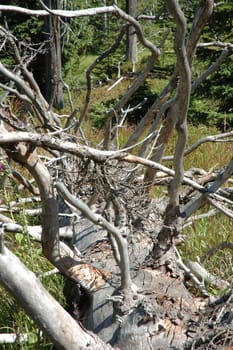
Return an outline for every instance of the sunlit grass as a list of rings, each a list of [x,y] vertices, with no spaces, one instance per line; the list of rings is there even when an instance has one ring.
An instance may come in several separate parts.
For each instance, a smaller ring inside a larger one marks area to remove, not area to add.
[[[204,267],[211,273],[225,280],[232,284],[233,280],[232,276],[233,270],[233,254],[232,249],[225,248],[217,251],[208,258],[205,259],[205,255],[210,251],[210,249],[217,246],[223,242],[232,242],[233,222],[231,219],[220,213],[215,216],[194,221],[192,225],[183,230],[184,239],[184,243],[179,249],[184,260],[196,261],[203,260]]]

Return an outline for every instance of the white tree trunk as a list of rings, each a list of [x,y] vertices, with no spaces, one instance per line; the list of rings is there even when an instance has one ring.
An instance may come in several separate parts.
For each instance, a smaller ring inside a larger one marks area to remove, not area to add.
[[[111,347],[105,344],[98,338],[90,333],[88,333],[82,328],[79,325],[46,290],[34,273],[27,269],[20,260],[5,247],[2,246],[0,257],[0,282],[8,290],[43,331],[58,349],[66,350],[89,349],[111,349]]]

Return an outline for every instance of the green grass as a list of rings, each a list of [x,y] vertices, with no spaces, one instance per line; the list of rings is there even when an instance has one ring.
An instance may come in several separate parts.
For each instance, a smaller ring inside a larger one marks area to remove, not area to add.
[[[17,340],[14,344],[1,344],[0,348],[4,350],[23,349],[52,349],[52,344],[44,337],[30,318],[7,291],[2,287],[0,287],[0,333],[5,333],[28,334],[29,338],[26,343],[17,344]],[[24,209],[26,209],[26,205],[19,205],[19,213],[15,214],[13,211],[11,214],[11,218],[16,222],[22,225],[25,231],[24,234],[19,234],[5,233],[4,238],[5,244],[29,269],[35,273],[42,273],[54,268],[42,254],[41,245],[33,240],[27,233],[27,225],[39,224],[38,218],[26,217]],[[64,281],[63,278],[59,273],[48,277],[42,277],[41,282],[45,287],[61,305],[65,305],[63,290]],[[3,199],[7,205],[12,199],[17,201],[20,197],[20,195],[14,179],[8,171],[9,175],[8,180],[8,185],[3,194]]]
[[[26,349],[53,349],[52,343],[40,332],[36,325],[24,311],[8,293],[2,288],[0,288],[1,301],[0,304],[0,333],[9,333],[24,334],[28,334],[29,338],[27,342],[19,344],[16,342],[12,344],[1,344],[0,348],[5,350]],[[59,275],[51,277],[48,277],[42,281],[48,291],[58,300],[61,305],[64,305],[62,292],[63,284],[63,278]]]
[[[233,254],[232,249],[225,248],[225,249],[218,250],[208,258],[203,259],[210,249],[217,246],[223,242],[232,242],[233,223],[231,219],[222,214],[218,214],[215,216],[198,220],[194,220],[192,225],[183,230],[184,240],[184,244],[178,248],[184,260],[199,261],[199,258],[203,263],[204,267],[212,274],[227,281],[231,284],[233,283],[233,279],[232,275],[233,269]],[[215,290],[210,286],[210,292],[217,294],[223,292],[220,290]]]
[[[187,260],[197,261],[198,258],[202,258],[210,249],[225,241],[229,242],[233,242],[233,220],[220,213],[218,215],[198,220],[194,220],[193,225],[183,230],[185,238],[184,244],[180,248],[181,255]],[[198,167],[203,169],[208,172],[212,169],[219,168],[226,165],[231,160],[233,150],[232,143],[207,143],[203,144],[196,150],[185,158],[184,164],[186,171],[192,167]],[[226,280],[230,283],[233,283],[232,273],[233,271],[233,252],[229,249],[225,249],[216,252],[210,259],[205,260],[204,265],[209,272]],[[199,139],[209,135],[219,134],[219,131],[214,127],[208,127],[201,125],[197,127],[193,126],[189,126],[189,136],[188,147]],[[198,211],[195,215],[205,212],[213,208],[206,205],[205,207]],[[228,186],[227,182],[224,186]]]

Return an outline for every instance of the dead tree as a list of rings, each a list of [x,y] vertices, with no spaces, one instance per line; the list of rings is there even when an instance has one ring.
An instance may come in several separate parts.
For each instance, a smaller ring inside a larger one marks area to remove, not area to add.
[[[114,5],[93,9],[70,11],[55,9],[30,10],[12,6],[0,5],[0,11],[22,12],[27,15],[52,16],[56,21],[61,17],[76,17],[110,13],[117,15],[133,27],[139,42],[150,51],[150,57],[125,94],[106,115],[104,140],[97,146],[92,148],[81,127],[83,118],[87,115],[92,89],[90,75],[94,66],[118,47],[125,33],[124,25],[112,46],[96,59],[87,72],[87,92],[86,101],[80,116],[75,120],[76,110],[71,111],[70,115],[61,116],[55,113],[41,93],[37,83],[28,69],[28,58],[32,53],[28,46],[23,50],[29,50],[25,56],[21,54],[22,44],[4,28],[0,28],[2,51],[10,47],[15,64],[12,69],[0,62],[1,87],[2,91],[0,111],[0,144],[3,159],[0,164],[0,170],[8,169],[30,193],[37,197],[41,204],[41,227],[28,228],[28,233],[41,242],[44,255],[70,283],[70,311],[73,318],[49,296],[33,273],[28,271],[22,264],[7,248],[4,241],[4,232],[13,231],[21,232],[22,228],[11,221],[7,215],[1,215],[0,281],[52,341],[58,349],[110,349],[114,346],[120,349],[157,349],[161,348],[196,349],[198,345],[216,340],[216,334],[225,346],[232,342],[232,327],[228,318],[227,333],[222,328],[230,309],[232,295],[229,291],[225,297],[230,307],[218,313],[212,332],[205,323],[205,337],[200,337],[200,329],[192,327],[199,322],[199,303],[189,292],[184,283],[184,272],[194,280],[204,297],[208,296],[203,282],[198,276],[199,271],[209,282],[211,277],[200,269],[193,271],[193,263],[186,267],[174,245],[182,227],[198,209],[209,203],[233,218],[232,199],[224,197],[221,187],[233,175],[233,159],[229,159],[228,164],[211,178],[212,183],[208,186],[209,176],[198,180],[185,175],[183,167],[183,157],[191,150],[186,148],[188,108],[191,94],[201,81],[191,83],[191,74],[195,51],[202,31],[214,8],[214,1],[201,1],[189,33],[186,24],[186,18],[178,2],[174,0],[164,2],[175,24],[174,43],[176,63],[170,80],[123,148],[119,147],[117,138],[118,130],[127,116],[121,114],[130,98],[146,79],[158,58],[163,45],[155,45],[145,38],[139,22]],[[177,139],[173,158],[173,170],[161,164],[171,132],[176,127]],[[150,191],[162,173],[168,184],[168,197],[152,199]],[[59,221],[59,202],[62,198],[69,208],[69,216],[75,220],[66,227]],[[23,116],[15,114],[11,107],[12,96],[16,97],[26,108]],[[17,164],[28,170],[36,185],[32,186],[17,169]],[[142,141],[138,141],[146,126],[148,134]],[[205,78],[213,71],[214,67],[202,73]],[[138,156],[131,151],[137,146],[139,150]],[[55,310],[53,319],[48,312],[51,308]],[[43,294],[44,305],[37,303]],[[229,45],[223,49],[230,52],[233,46]],[[180,202],[181,188],[185,205]],[[68,243],[60,240],[62,235],[68,239]],[[61,118],[66,118],[65,123],[61,123]],[[201,141],[191,149],[197,148]]]

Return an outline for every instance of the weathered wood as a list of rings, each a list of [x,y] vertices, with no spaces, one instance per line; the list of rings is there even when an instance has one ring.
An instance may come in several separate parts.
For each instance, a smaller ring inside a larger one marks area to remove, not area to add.
[[[93,335],[85,331],[64,309],[47,291],[36,276],[22,264],[20,260],[5,247],[4,248],[4,252],[1,251],[0,256],[0,281],[4,286],[15,298],[30,316],[38,325],[59,350],[73,350],[90,348],[91,349],[111,349],[111,347],[105,344]]]

